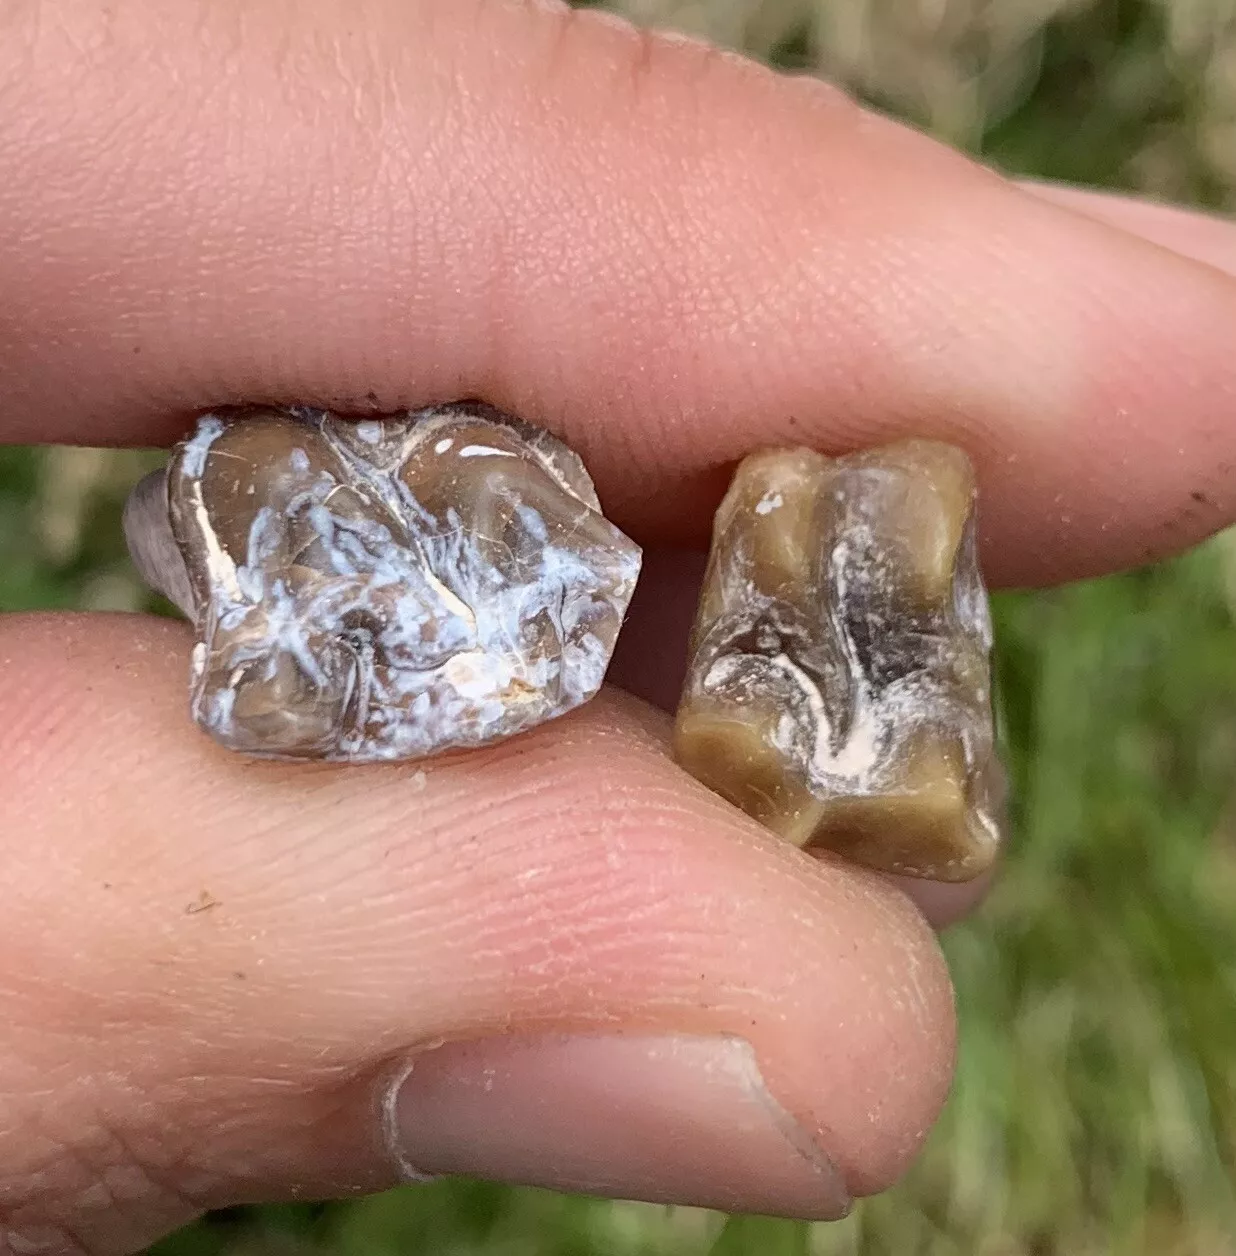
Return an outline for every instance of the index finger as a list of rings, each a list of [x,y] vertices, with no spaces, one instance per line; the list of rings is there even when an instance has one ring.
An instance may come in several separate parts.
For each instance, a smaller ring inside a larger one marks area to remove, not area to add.
[[[175,439],[192,411],[232,400],[297,400],[363,412],[475,394],[558,431],[586,457],[609,513],[641,542],[702,545],[729,464],[756,447],[792,442],[835,451],[914,432],[963,443],[980,465],[987,572],[1000,583],[1042,582],[1119,568],[1183,548],[1236,517],[1235,359],[1229,348],[1236,284],[1221,272],[1027,193],[914,132],[863,111],[824,86],[553,4],[363,1],[355,6],[137,1],[112,9],[72,0],[49,11],[18,4],[0,49],[0,419],[6,440],[153,443]]]

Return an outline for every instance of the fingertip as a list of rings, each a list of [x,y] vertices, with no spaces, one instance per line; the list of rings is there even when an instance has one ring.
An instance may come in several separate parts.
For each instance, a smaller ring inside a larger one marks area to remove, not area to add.
[[[865,999],[856,1000],[845,1023],[853,1039],[850,1058],[855,1083],[852,1101],[814,1112],[821,1143],[830,1149],[851,1194],[858,1197],[879,1193],[900,1180],[917,1155],[947,1099],[955,1065],[956,1031],[953,986],[938,939],[922,914],[901,891],[891,889],[880,875],[851,869],[868,901],[873,936],[880,939],[879,956],[870,956],[871,981],[880,984],[879,994],[869,990]],[[882,1082],[877,1089],[863,1084],[877,1070]]]

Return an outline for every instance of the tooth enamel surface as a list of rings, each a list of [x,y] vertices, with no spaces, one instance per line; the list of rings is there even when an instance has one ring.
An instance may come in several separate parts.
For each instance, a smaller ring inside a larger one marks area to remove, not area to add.
[[[263,408],[206,416],[160,474],[135,489],[125,520],[131,552],[147,579],[189,613],[198,631],[191,676],[191,711],[202,728],[225,746],[254,756],[363,761],[417,758],[449,749],[487,745],[560,715],[591,699],[602,682],[640,567],[640,549],[603,517],[593,486],[579,458],[556,438],[482,405],[460,403],[387,419],[352,422],[320,410]]]

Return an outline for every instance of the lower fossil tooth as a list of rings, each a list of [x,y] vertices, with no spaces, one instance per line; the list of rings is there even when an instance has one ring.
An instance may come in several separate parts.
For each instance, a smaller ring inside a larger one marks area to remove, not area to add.
[[[974,473],[964,452],[935,442],[910,441],[834,460],[805,449],[755,453],[742,463],[716,517],[711,555],[692,640],[689,671],[675,729],[675,756],[694,776],[773,830],[798,845],[825,847],[882,870],[947,881],[970,880],[991,866],[997,852],[1003,777],[994,746],[989,663],[991,624],[975,550]]]
[[[219,743],[252,756],[363,761],[411,758],[495,742],[569,711],[591,698],[601,684],[639,572],[640,550],[604,517],[582,461],[556,438],[480,404],[462,403],[380,420],[351,421],[311,408],[257,408],[205,416],[165,469],[142,482],[131,495],[124,522],[130,550],[147,581],[177,604],[198,628],[190,683],[192,715]]]

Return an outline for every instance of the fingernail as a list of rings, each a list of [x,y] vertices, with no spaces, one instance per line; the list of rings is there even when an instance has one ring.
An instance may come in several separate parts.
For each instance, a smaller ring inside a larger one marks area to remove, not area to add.
[[[840,1175],[819,1146],[768,1093],[750,1044],[731,1037],[582,1036],[492,1038],[445,1045],[415,1055],[390,1089],[385,1108],[390,1151],[410,1177],[453,1174],[604,1196],[809,1219],[834,1219],[846,1214],[850,1201]]]

